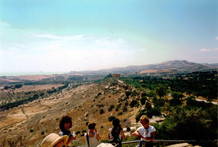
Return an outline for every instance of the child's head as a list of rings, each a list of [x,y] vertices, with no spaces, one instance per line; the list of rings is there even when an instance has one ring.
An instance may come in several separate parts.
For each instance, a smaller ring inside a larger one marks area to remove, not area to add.
[[[69,130],[72,126],[72,118],[68,116],[63,116],[60,122],[59,126],[61,130]]]
[[[96,123],[92,122],[91,121],[88,125],[88,129],[95,129]]]
[[[149,124],[149,119],[146,115],[142,115],[140,118],[140,121],[144,128],[147,128]]]

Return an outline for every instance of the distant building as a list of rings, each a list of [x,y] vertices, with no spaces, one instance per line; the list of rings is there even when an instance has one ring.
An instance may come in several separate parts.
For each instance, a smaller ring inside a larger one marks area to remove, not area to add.
[[[112,74],[112,77],[114,77],[118,78],[122,75],[118,74]]]

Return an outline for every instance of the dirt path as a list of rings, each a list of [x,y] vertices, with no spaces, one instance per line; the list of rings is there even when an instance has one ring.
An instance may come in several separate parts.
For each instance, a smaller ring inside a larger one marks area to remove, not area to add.
[[[27,120],[29,117],[25,112],[23,107],[21,107],[22,114],[23,113],[26,117]]]
[[[196,101],[202,102],[202,101],[206,103],[210,103],[206,100],[204,100],[202,99],[196,98]],[[214,101],[210,102],[215,105],[218,105],[218,102]]]

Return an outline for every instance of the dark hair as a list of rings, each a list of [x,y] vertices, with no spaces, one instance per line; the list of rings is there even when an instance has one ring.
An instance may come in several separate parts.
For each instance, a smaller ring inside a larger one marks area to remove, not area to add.
[[[94,129],[96,125],[96,123],[92,122],[91,121],[88,125],[88,129]]]
[[[113,127],[119,127],[120,125],[120,120],[116,118],[112,120]]]
[[[112,127],[111,133],[113,137],[118,139],[119,137],[120,131],[124,129],[121,128],[120,121],[120,120],[116,118],[115,119],[114,118],[112,122],[113,126],[113,129]]]
[[[68,116],[63,116],[59,124],[59,126],[62,131],[65,130],[64,125],[66,123],[70,123],[70,129],[72,126],[72,118]]]

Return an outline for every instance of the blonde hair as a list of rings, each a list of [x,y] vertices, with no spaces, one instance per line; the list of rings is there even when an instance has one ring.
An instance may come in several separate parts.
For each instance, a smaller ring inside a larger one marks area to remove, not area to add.
[[[142,120],[147,122],[148,124],[149,122],[149,117],[148,119],[147,115],[142,115],[140,118],[140,122]]]

